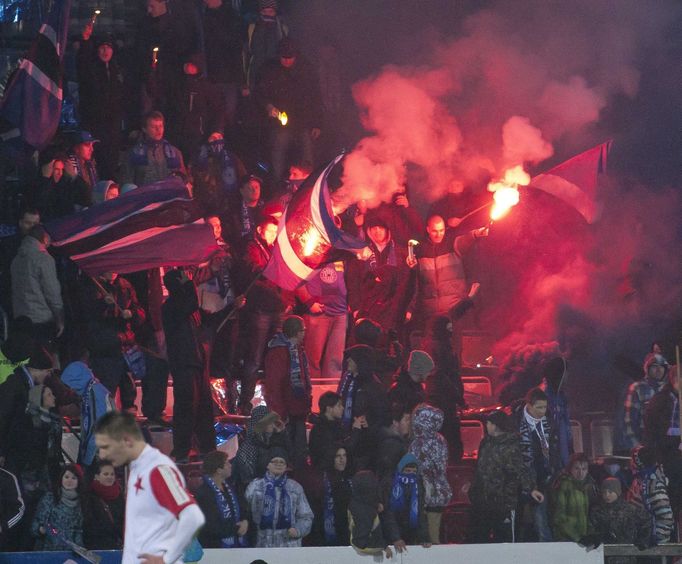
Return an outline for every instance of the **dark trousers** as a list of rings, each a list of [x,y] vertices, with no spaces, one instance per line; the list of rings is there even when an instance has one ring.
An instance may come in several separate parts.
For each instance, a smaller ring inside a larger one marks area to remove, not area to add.
[[[136,390],[135,385],[128,371],[127,365],[122,355],[120,353],[117,357],[95,357],[91,358],[91,368],[94,374],[114,397],[118,388],[120,391],[120,402],[123,410],[134,407],[136,396]]]
[[[142,414],[149,419],[156,419],[161,417],[166,406],[168,378],[168,365],[165,360],[145,353],[146,373],[144,377],[141,381],[142,393]]]
[[[254,394],[257,378],[257,373],[263,361],[265,351],[268,341],[280,326],[280,314],[269,312],[252,311],[245,316],[246,322],[242,335],[244,339],[242,343],[247,345],[247,351],[244,362],[244,367],[241,380],[241,390],[239,403],[241,408],[249,406]]]
[[[495,543],[513,542],[514,539],[513,530],[514,523],[512,519],[512,513],[502,514],[496,512],[486,511],[485,509],[472,506],[471,511],[471,537],[470,542],[482,544]]]
[[[290,451],[293,461],[293,465],[294,469],[303,469],[307,463],[308,451],[306,429],[306,417],[302,416],[298,417],[290,416],[286,426],[289,442],[291,446]]]
[[[183,458],[187,456],[192,445],[192,437],[195,435],[201,454],[215,450],[215,436],[212,401],[208,374],[204,367],[182,366],[180,367],[170,367],[173,378],[174,400],[173,425],[174,455],[179,458]]]

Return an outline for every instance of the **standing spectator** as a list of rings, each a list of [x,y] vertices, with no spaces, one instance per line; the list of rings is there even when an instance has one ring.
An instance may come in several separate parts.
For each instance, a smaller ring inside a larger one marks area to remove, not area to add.
[[[317,468],[321,468],[326,458],[327,450],[333,445],[342,443],[346,434],[341,423],[344,410],[344,405],[339,394],[329,391],[327,391],[320,396],[318,404],[319,408],[319,416],[317,420],[310,431],[309,440],[309,449],[312,465]]]
[[[588,519],[589,513],[591,480],[589,479],[588,468],[589,463],[587,457],[580,452],[571,456],[568,464],[555,482],[551,491],[552,513],[552,525],[555,541],[579,542],[588,531]]]
[[[73,181],[66,173],[68,158],[62,154],[56,154],[51,151],[44,151],[39,158],[40,172],[38,179],[31,186],[28,198],[32,206],[39,210],[42,218],[46,220],[59,218],[73,213],[87,204],[85,200],[85,194],[80,194],[75,191],[79,183]]]
[[[169,135],[179,147],[180,151],[189,161],[193,160],[199,149],[201,142],[205,138],[208,116],[206,82],[203,73],[202,58],[201,54],[195,54],[187,58],[183,65],[183,73],[181,81],[178,86],[179,94],[178,105],[176,109],[177,116],[171,124],[173,128]]]
[[[269,407],[277,412],[285,423],[292,449],[294,468],[299,469],[305,464],[307,456],[306,420],[311,408],[312,390],[307,355],[302,345],[305,337],[306,328],[303,319],[298,316],[290,316],[284,321],[281,333],[277,333],[268,344],[268,350],[265,356],[265,399]]]
[[[115,409],[114,400],[105,386],[96,378],[85,361],[75,361],[66,366],[61,376],[62,382],[76,392],[81,399],[81,412],[80,417],[81,433],[79,446],[78,463],[87,466],[92,464],[96,454],[96,448],[94,430],[97,420],[105,414]]]
[[[408,451],[411,428],[411,411],[400,403],[391,404],[389,421],[378,429],[374,458],[374,466],[380,479],[393,471],[400,460]]]
[[[16,476],[3,468],[0,468],[0,551],[5,551],[13,549],[11,540],[16,529],[24,517],[25,511],[25,506],[21,491]]]
[[[652,532],[651,545],[657,545],[670,542],[674,526],[674,517],[668,493],[668,480],[662,467],[656,463],[655,453],[651,448],[641,445],[633,449],[631,463],[634,478],[627,495],[627,500],[645,509],[650,517],[652,525]]]
[[[418,404],[426,401],[426,395],[424,383],[435,368],[434,361],[428,353],[422,350],[413,350],[410,354],[406,367],[399,372],[394,382],[389,391],[389,398],[392,403],[399,403],[412,410]]]
[[[447,441],[449,448],[450,460],[455,462],[461,459],[463,451],[458,410],[465,407],[464,390],[460,375],[460,361],[453,348],[452,321],[446,316],[436,316],[429,320],[427,327],[427,335],[423,345],[434,361],[435,369],[427,379],[425,385],[426,396],[427,402],[441,409],[444,414],[444,420],[441,432]]]
[[[545,492],[552,479],[561,467],[556,436],[553,432],[547,413],[548,399],[546,394],[539,388],[533,388],[528,392],[525,404],[517,416],[521,448],[524,461],[533,482],[540,491]],[[548,513],[547,500],[545,498],[532,508],[535,532],[541,542],[552,541],[552,534],[548,520]]]
[[[512,542],[516,541],[514,531],[520,493],[526,494],[539,503],[544,500],[544,496],[536,487],[524,462],[517,435],[512,431],[510,419],[503,411],[495,411],[486,417],[486,434],[479,447],[476,471],[469,495],[472,504],[473,540],[480,543],[495,542]]]
[[[439,432],[442,427],[444,418],[443,411],[428,404],[420,404],[414,410],[411,420],[413,439],[408,451],[417,458],[425,488],[425,495],[424,502],[431,544],[440,544],[440,528],[443,509],[448,505],[452,497],[452,490],[447,480],[448,446],[444,438]]]
[[[318,80],[313,71],[300,57],[297,47],[288,37],[279,42],[278,58],[265,63],[260,69],[256,89],[257,103],[263,114],[269,118],[269,130],[271,149],[271,162],[275,181],[282,181],[288,166],[287,155],[293,144],[296,146],[303,161],[314,162],[313,153],[313,143],[320,137],[322,118],[321,105]],[[288,121],[285,126],[278,120],[282,112],[287,114]]]
[[[99,455],[103,459],[109,460],[116,468],[129,464],[129,471],[126,504],[123,557],[123,562],[134,562],[140,559],[147,562],[175,562],[182,558],[183,553],[199,529],[205,522],[204,516],[187,490],[184,478],[171,459],[146,443],[143,436],[132,415],[125,413],[110,412],[98,421],[95,432]]]
[[[304,320],[307,328],[305,347],[310,361],[311,378],[339,378],[341,374],[343,355],[345,345],[348,317],[347,293],[344,274],[345,266],[344,261],[337,261],[326,265],[316,271],[315,275],[297,290],[297,296],[305,306]]]
[[[27,316],[33,323],[34,336],[38,342],[45,344],[64,332],[64,307],[61,292],[61,286],[57,277],[55,260],[47,251],[50,241],[50,236],[42,225],[34,225],[23,240],[18,253],[11,265],[13,312],[14,317]]]
[[[120,154],[122,124],[124,120],[124,93],[126,89],[122,70],[114,58],[115,40],[109,35],[105,35],[96,40],[92,38],[93,22],[88,22],[82,32],[82,39],[77,54],[77,64],[79,88],[79,104],[82,125],[96,136],[100,141],[94,149],[104,178],[117,178],[117,170]]]
[[[121,167],[120,184],[132,183],[138,186],[142,186],[174,176],[178,176],[184,180],[187,178],[187,174],[182,153],[164,138],[165,126],[165,117],[160,111],[153,111],[145,116],[143,129],[144,137],[127,154]],[[152,3],[157,0],[148,0]]]
[[[76,465],[70,464],[65,467],[53,492],[46,493],[40,501],[31,528],[33,535],[36,539],[35,550],[44,551],[70,550],[67,540],[79,545],[83,545],[83,520],[82,505],[83,497],[82,470]]]
[[[409,452],[399,462],[393,476],[386,476],[383,481],[382,491],[384,508],[383,519],[384,529],[388,542],[394,545],[397,551],[401,553],[406,550],[407,545],[421,544],[428,548],[431,544],[425,508],[425,491],[422,477],[419,471],[417,458]]]
[[[548,415],[551,421],[553,431],[557,434],[557,439],[562,466],[566,466],[573,449],[570,419],[570,415],[567,398],[563,388],[566,384],[567,368],[566,360],[562,357],[555,357],[549,360],[544,368],[544,377],[540,387],[548,395]]]
[[[590,529],[596,533],[605,544],[633,544],[642,549],[649,548],[652,530],[650,517],[645,510],[638,506],[624,500],[621,495],[621,484],[618,478],[608,477],[601,484],[601,502],[590,510]]]
[[[100,177],[94,156],[94,144],[100,142],[88,131],[81,130],[76,133],[73,139],[71,148],[68,154],[69,165],[66,169],[68,175],[72,177],[74,176],[85,185],[83,192],[87,194],[85,198],[86,206],[91,204],[91,197],[95,184],[99,181]]]
[[[93,479],[90,485],[90,491],[85,496],[83,505],[84,545],[87,549],[107,550],[120,550],[123,545],[123,538],[125,507],[125,498],[123,489],[116,476],[113,464],[107,461],[98,461],[93,470]]]
[[[278,0],[258,0],[258,15],[256,21],[249,24],[247,31],[247,85],[249,90],[253,91],[259,79],[262,66],[268,61],[276,57],[278,53],[278,46],[283,39],[288,36],[289,30],[287,25],[278,13]]]
[[[368,261],[350,260],[347,279],[349,304],[355,319],[369,318],[378,323],[384,331],[400,330],[414,289],[414,277],[406,264],[407,254],[406,246],[398,246],[384,218],[378,214],[371,214],[364,223],[368,246],[373,254]]]
[[[424,224],[419,212],[410,204],[406,190],[394,192],[391,203],[381,203],[379,207],[368,211],[365,205],[360,204],[354,223],[359,227],[364,227],[366,231],[378,221],[391,233],[392,237],[400,248],[406,249],[409,239],[418,239],[424,230]]]
[[[270,258],[277,231],[277,221],[271,217],[265,217],[257,224],[255,237],[247,243],[242,272],[247,278],[241,285],[245,288],[255,280],[248,297],[240,322],[240,338],[244,344],[244,365],[242,373],[239,407],[242,414],[249,415],[256,384],[257,373],[262,363],[268,341],[281,325],[281,315],[285,308],[281,289],[272,282],[261,277],[262,272]]]
[[[642,442],[644,435],[645,410],[648,403],[665,385],[669,364],[661,354],[652,352],[646,356],[643,367],[645,376],[643,380],[632,383],[628,389],[624,405],[625,438],[628,448],[634,448]]]
[[[277,413],[270,411],[268,407],[261,405],[254,408],[247,426],[246,438],[240,444],[234,462],[234,474],[241,493],[251,481],[265,473],[269,460],[269,450],[275,447],[288,448],[288,442],[284,425]]]
[[[247,546],[246,539],[249,524],[246,515],[245,501],[239,498],[235,489],[230,480],[232,472],[232,465],[228,459],[227,454],[221,451],[214,451],[205,457],[202,468],[203,472],[203,481],[196,493],[197,503],[206,517],[206,525],[200,530],[199,541],[203,548],[235,548]]]
[[[12,298],[11,265],[19,251],[22,240],[34,226],[40,224],[41,220],[40,211],[35,207],[25,207],[20,211],[16,233],[13,235],[6,237],[0,239],[0,305],[11,317],[12,313]],[[13,315],[14,319],[19,315]]]
[[[408,261],[408,266],[412,268],[417,267],[417,285],[416,306],[413,312],[417,314],[416,324],[423,327],[425,321],[435,315],[444,315],[453,316],[458,306],[462,307],[468,303],[467,283],[464,269],[463,258],[474,246],[477,240],[488,235],[488,227],[483,227],[458,236],[454,230],[446,228],[443,218],[436,214],[428,219],[426,230],[428,238],[416,248],[416,258]]]
[[[239,193],[228,199],[228,213],[222,222],[225,229],[225,234],[230,244],[239,252],[243,252],[248,242],[256,238],[257,228],[266,219],[260,216],[264,203],[261,197],[262,180],[258,177],[253,175],[247,175],[239,180]]]
[[[200,319],[196,289],[183,270],[171,270],[164,275],[164,283],[169,292],[169,296],[162,308],[163,325],[168,347],[168,358],[174,386],[173,435],[174,444],[173,455],[177,461],[184,461],[188,459],[192,437],[196,435],[201,455],[215,450],[215,431],[213,425],[213,411],[206,353],[199,337]]]
[[[255,546],[261,548],[298,547],[302,546],[302,539],[310,533],[314,516],[301,485],[287,476],[288,453],[283,449],[274,447],[270,452],[270,459],[264,476],[251,482],[247,488],[245,496],[250,508],[252,522],[257,529]]]
[[[234,136],[229,135],[234,124],[240,91],[247,86],[242,55],[243,31],[239,14],[228,0],[203,0],[205,8],[203,16],[204,50],[206,61],[206,82],[210,122],[207,126],[207,131],[224,131],[233,142]]]
[[[380,515],[384,510],[384,506],[380,501],[378,480],[370,470],[363,470],[355,474],[352,480],[352,490],[348,513],[350,540],[351,546],[362,553],[373,554],[385,552],[386,558],[392,558],[392,552],[384,535]]]
[[[27,363],[34,345],[34,341],[32,337],[32,322],[25,316],[13,320],[6,340],[0,344],[0,385],[4,383],[7,379],[18,367]]]

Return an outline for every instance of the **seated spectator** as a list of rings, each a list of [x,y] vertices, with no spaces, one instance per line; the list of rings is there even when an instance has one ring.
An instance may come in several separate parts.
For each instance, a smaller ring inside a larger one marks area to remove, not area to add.
[[[628,501],[645,509],[650,516],[653,526],[651,544],[659,545],[670,541],[674,526],[674,517],[668,493],[668,480],[664,472],[663,467],[656,463],[655,452],[651,448],[641,445],[632,450],[631,468],[634,478],[626,497]]]
[[[435,368],[434,361],[428,353],[422,350],[413,350],[410,354],[407,364],[407,367],[402,369],[397,375],[394,382],[389,391],[389,398],[392,403],[400,403],[412,410],[417,405],[426,401],[425,383],[429,376]]]
[[[265,387],[265,398],[268,405],[277,412],[285,423],[291,447],[294,468],[299,469],[304,466],[308,455],[306,428],[306,422],[312,402],[312,389],[306,353],[302,346],[306,330],[303,319],[298,316],[290,316],[284,321],[281,333],[277,333],[269,343],[264,363]]]
[[[352,480],[351,495],[348,514],[350,543],[357,551],[367,554],[378,554],[385,551],[386,558],[392,558],[392,551],[384,536],[380,515],[385,509],[380,501],[378,480],[370,470],[364,470],[355,474]]]
[[[78,460],[79,464],[89,466],[94,460],[97,450],[95,443],[94,428],[98,419],[106,413],[115,410],[114,400],[105,386],[99,382],[85,361],[75,361],[66,366],[61,376],[62,382],[76,392],[81,397],[81,411],[80,415],[81,431]]]
[[[443,411],[428,404],[420,404],[414,410],[411,421],[413,439],[408,450],[417,458],[425,488],[425,495],[424,502],[428,525],[430,539],[432,544],[440,544],[440,529],[442,513],[452,498],[452,490],[447,478],[448,446],[443,436],[439,432],[442,427],[444,418]]]
[[[92,199],[94,204],[100,203],[120,197],[120,186],[112,180],[103,180],[97,182],[93,188]]]
[[[77,465],[69,464],[64,468],[53,492],[46,493],[40,501],[31,528],[31,532],[36,539],[35,550],[46,551],[70,550],[67,540],[83,546],[83,515],[81,507],[82,499],[82,471]]]
[[[22,498],[22,494],[16,476],[7,470],[0,468],[0,551],[10,551],[18,548],[12,542],[16,527],[20,524],[25,514],[25,504]]]
[[[268,407],[262,405],[254,408],[247,426],[246,438],[240,442],[234,464],[236,481],[242,492],[251,481],[265,473],[269,460],[269,452],[271,448],[278,447],[287,448],[288,442],[283,422],[277,413],[271,411]]]
[[[332,445],[343,442],[346,435],[341,424],[341,419],[343,415],[344,405],[341,400],[341,397],[336,393],[329,391],[321,395],[318,402],[319,408],[319,416],[313,425],[309,435],[309,451],[312,465],[320,469],[324,461],[328,448]]]
[[[348,509],[352,493],[351,478],[353,472],[348,450],[340,444],[328,445],[324,459],[320,466],[321,472],[321,479],[315,489],[315,494],[310,496],[314,508],[315,518],[313,529],[314,544],[321,546],[348,546],[350,542],[349,534]]]
[[[621,482],[616,478],[609,477],[603,481],[601,487],[601,502],[591,509],[589,517],[590,529],[599,536],[600,540],[606,544],[633,544],[642,549],[648,548],[651,544],[652,527],[650,515],[644,509],[623,499],[621,495]]]
[[[422,477],[418,470],[418,462],[414,454],[408,453],[399,462],[393,476],[386,476],[383,480],[382,489],[384,509],[383,518],[384,529],[388,542],[394,545],[399,553],[405,551],[407,545],[421,544],[425,547],[431,546],[428,524],[425,509],[425,491]]]
[[[519,505],[519,492],[530,496],[540,503],[544,498],[543,494],[535,488],[528,470],[523,460],[518,438],[513,431],[513,423],[503,411],[494,411],[486,417],[486,435],[480,443],[476,471],[469,495],[472,504],[473,540],[478,543],[499,542],[510,542],[514,540],[514,523]]]
[[[203,472],[203,480],[195,495],[198,504],[207,519],[199,534],[199,542],[203,548],[236,548],[248,546],[246,535],[248,531],[247,509],[244,500],[240,498],[230,480],[232,472],[232,464],[228,459],[227,454],[221,451],[215,451],[205,456],[202,468]]]
[[[588,472],[588,460],[584,454],[576,453],[569,458],[569,463],[554,483],[551,491],[552,513],[552,524],[555,541],[564,541],[577,542],[588,533],[588,518],[589,514],[591,481]]]
[[[116,476],[114,466],[106,461],[98,461],[93,468],[94,476],[90,486],[90,491],[84,496],[83,511],[83,528],[84,546],[89,549],[106,550],[120,550],[123,545],[123,538],[125,507],[125,495],[122,487]]]
[[[87,207],[91,204],[91,195],[95,185],[99,180],[99,176],[97,164],[93,157],[94,149],[94,144],[99,142],[99,139],[94,138],[90,132],[82,130],[75,133],[68,156],[69,162],[65,170],[70,177],[75,178],[76,182],[84,187],[80,191],[86,194],[83,204]]]
[[[265,475],[252,481],[247,488],[245,496],[250,508],[252,522],[257,529],[255,546],[261,548],[292,547],[301,547],[303,538],[310,533],[314,516],[302,488],[299,483],[287,477],[288,452],[281,448],[274,448],[270,450],[269,461]]]
[[[165,124],[165,118],[161,112],[153,111],[145,117],[143,126],[144,138],[137,143],[127,154],[121,167],[120,184],[132,183],[138,186],[142,186],[168,178],[175,175],[185,180],[187,176],[183,157],[181,152],[164,138]]]

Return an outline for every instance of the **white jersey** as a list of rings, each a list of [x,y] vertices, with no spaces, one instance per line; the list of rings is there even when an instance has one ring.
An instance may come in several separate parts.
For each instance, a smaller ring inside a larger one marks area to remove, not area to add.
[[[169,547],[178,527],[178,515],[187,507],[196,503],[193,497],[187,490],[184,478],[171,459],[150,445],[146,445],[139,457],[130,464],[127,492],[125,518],[125,532],[122,564],[137,564],[141,561],[138,556],[144,553],[156,555],[164,555]],[[182,559],[174,561],[182,563]]]

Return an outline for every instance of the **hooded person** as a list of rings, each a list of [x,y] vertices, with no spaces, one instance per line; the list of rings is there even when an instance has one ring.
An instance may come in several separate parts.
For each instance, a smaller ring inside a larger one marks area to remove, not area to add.
[[[631,467],[634,477],[626,496],[627,500],[645,509],[650,516],[652,527],[652,533],[651,544],[659,545],[670,541],[674,526],[674,517],[668,493],[668,479],[665,474],[662,466],[656,463],[655,452],[650,447],[640,446],[633,449],[631,459]]]
[[[414,454],[408,452],[400,460],[393,475],[384,477],[381,488],[382,502],[385,508],[383,516],[384,531],[386,535],[386,540],[395,546],[398,552],[405,550],[407,545],[421,544],[425,547],[431,546],[428,524],[425,509],[425,489],[418,461]]]
[[[115,403],[108,390],[94,375],[88,365],[81,361],[75,361],[66,366],[61,376],[62,382],[76,392],[81,399],[81,440],[79,446],[78,463],[88,466],[92,463],[97,452],[97,448],[95,443],[94,428],[98,419],[108,412],[115,410]]]
[[[443,509],[448,505],[452,497],[452,489],[447,479],[448,446],[446,440],[439,432],[443,425],[444,415],[442,410],[428,404],[420,404],[414,409],[411,420],[413,439],[408,451],[413,454],[418,461],[425,489],[425,496],[424,503],[429,529],[431,544],[440,544],[440,526]]]
[[[92,194],[93,204],[101,203],[119,197],[121,192],[118,184],[111,180],[100,180],[95,185]]]
[[[385,550],[386,558],[391,558],[392,552],[385,539],[380,517],[383,507],[380,501],[379,490],[379,483],[374,473],[368,470],[364,470],[356,473],[352,479],[351,496],[348,509],[350,540],[351,546],[359,552],[367,554],[378,554]]]
[[[548,416],[551,421],[553,431],[557,436],[557,440],[562,466],[567,466],[573,447],[568,401],[565,391],[568,369],[566,360],[560,356],[556,356],[547,362],[543,368],[544,377],[540,387],[548,396]]]
[[[644,416],[647,404],[653,398],[655,394],[661,391],[666,382],[666,377],[669,367],[667,360],[659,353],[652,353],[646,355],[643,366],[644,379],[632,383],[628,389],[624,404],[624,437],[626,445],[630,449],[636,447],[643,441],[645,428],[644,423]]]
[[[255,546],[261,548],[292,547],[301,547],[303,538],[310,533],[314,516],[301,485],[287,476],[287,469],[289,462],[289,454],[284,448],[274,447],[269,450],[267,469],[263,477],[257,478],[250,483],[245,492],[245,497],[250,509],[252,522],[256,529],[256,539]]]
[[[588,518],[590,502],[597,495],[594,483],[588,472],[589,461],[585,455],[580,452],[571,456],[568,464],[555,481],[550,492],[552,526],[555,540],[577,542],[588,533]]]

